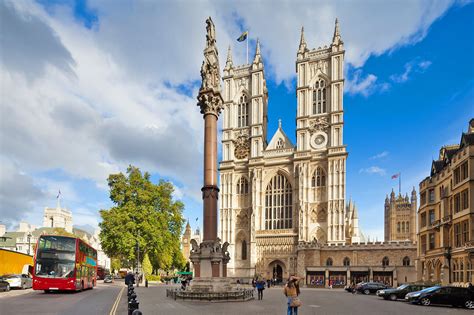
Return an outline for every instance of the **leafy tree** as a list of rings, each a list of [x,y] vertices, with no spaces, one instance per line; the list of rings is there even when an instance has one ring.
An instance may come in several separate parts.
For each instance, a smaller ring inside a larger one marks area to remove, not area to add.
[[[152,270],[153,268],[149,258],[148,254],[146,253],[143,260],[142,267],[144,273],[146,277],[150,276],[152,274]]]
[[[122,264],[119,258],[112,257],[111,260],[111,266],[112,272],[119,271],[122,266]]]
[[[172,184],[161,179],[158,184],[153,184],[150,179],[150,174],[146,172],[142,174],[137,167],[129,166],[125,175],[121,173],[117,174],[111,174],[108,179],[108,183],[110,190],[110,197],[115,206],[107,210],[99,210],[102,218],[100,236],[102,248],[107,255],[125,260],[134,261],[139,247],[139,254],[142,259],[148,254],[155,269],[167,267],[171,267],[173,263],[173,258],[177,255],[176,251],[180,251],[180,237],[184,221],[182,215],[184,205],[179,201],[174,201],[172,195],[174,188]]]

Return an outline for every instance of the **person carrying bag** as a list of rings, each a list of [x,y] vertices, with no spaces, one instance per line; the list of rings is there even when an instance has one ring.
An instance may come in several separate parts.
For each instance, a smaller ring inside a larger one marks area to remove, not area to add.
[[[302,304],[302,303],[298,296],[299,296],[300,292],[299,285],[299,278],[295,276],[290,276],[290,277],[284,288],[284,293],[287,298],[287,304],[288,306],[287,311],[287,315],[297,315],[298,313],[298,309]]]

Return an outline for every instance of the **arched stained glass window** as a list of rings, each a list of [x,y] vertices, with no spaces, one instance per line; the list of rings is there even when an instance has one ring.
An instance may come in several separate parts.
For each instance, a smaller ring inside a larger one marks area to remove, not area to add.
[[[277,174],[271,179],[266,188],[265,197],[265,229],[269,230],[274,229],[287,229],[292,228],[292,188],[290,183],[285,176],[281,174]]]
[[[244,94],[240,97],[238,105],[238,127],[245,127],[249,125],[249,115],[248,117],[249,109],[249,105],[247,100],[247,96]]]
[[[239,180],[237,184],[237,194],[248,194],[249,192],[249,186],[248,182],[246,178],[242,176]]]
[[[326,178],[324,170],[320,167],[318,166],[312,178],[312,187],[322,187],[326,186]]]
[[[326,113],[326,85],[324,80],[320,79],[315,84],[313,90],[312,96],[313,100],[312,105],[312,112],[313,114],[317,114]]]

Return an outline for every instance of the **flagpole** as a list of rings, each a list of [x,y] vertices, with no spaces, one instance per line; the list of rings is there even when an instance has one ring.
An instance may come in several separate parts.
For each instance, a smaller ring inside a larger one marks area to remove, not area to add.
[[[401,195],[401,172],[399,172],[399,195]]]
[[[249,34],[249,33],[247,30],[246,48],[246,64],[249,64],[248,59],[248,53],[249,55],[248,50]]]

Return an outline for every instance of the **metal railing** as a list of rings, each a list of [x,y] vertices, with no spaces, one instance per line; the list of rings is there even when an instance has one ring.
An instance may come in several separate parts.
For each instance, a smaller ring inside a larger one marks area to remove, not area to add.
[[[196,292],[178,289],[166,289],[166,297],[169,297],[175,300],[179,299],[184,300],[212,301],[216,301],[247,300],[254,298],[254,289],[242,289],[234,291],[224,292]]]

